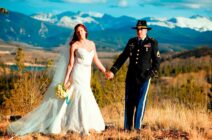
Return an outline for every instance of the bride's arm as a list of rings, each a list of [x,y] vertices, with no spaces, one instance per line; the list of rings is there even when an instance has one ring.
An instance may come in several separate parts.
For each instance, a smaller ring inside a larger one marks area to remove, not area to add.
[[[95,52],[94,56],[93,61],[100,71],[104,73],[106,72],[106,69],[101,62],[98,57],[96,50],[95,44],[93,43],[92,43],[94,46],[94,54]]]
[[[67,65],[66,76],[65,74],[64,85],[66,85],[68,83],[70,75],[71,72],[74,64],[74,52],[76,48],[77,47],[73,44],[70,48],[70,53],[69,64]]]

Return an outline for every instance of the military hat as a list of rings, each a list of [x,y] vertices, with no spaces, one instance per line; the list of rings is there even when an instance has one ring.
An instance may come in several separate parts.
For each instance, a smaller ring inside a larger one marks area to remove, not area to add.
[[[147,26],[147,24],[146,20],[138,20],[137,25],[136,23],[136,27],[132,27],[132,29],[146,29],[151,30],[151,28]]]

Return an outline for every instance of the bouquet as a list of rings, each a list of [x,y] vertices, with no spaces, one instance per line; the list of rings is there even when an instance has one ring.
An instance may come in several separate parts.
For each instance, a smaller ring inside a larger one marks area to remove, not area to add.
[[[57,96],[58,97],[62,99],[66,98],[67,97],[67,93],[63,84],[64,83],[60,83],[55,87],[55,91]]]

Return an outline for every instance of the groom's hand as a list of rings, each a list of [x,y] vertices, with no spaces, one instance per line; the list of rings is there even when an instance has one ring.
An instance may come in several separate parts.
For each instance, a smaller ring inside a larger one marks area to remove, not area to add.
[[[107,80],[114,78],[114,74],[110,71],[108,71],[105,73],[106,79],[109,79]]]

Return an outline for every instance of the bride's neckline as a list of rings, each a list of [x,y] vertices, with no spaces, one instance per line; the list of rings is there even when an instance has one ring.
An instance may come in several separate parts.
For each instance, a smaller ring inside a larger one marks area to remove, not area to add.
[[[81,47],[76,48],[78,49],[82,49],[90,53],[95,49],[93,49],[89,50],[85,48]]]
[[[83,47],[77,47],[80,48],[81,48],[85,50],[90,53],[95,49],[90,49],[92,50],[84,48],[87,47],[89,44],[87,39],[84,40],[79,40],[79,44],[80,42],[79,46],[82,45],[80,46],[85,46]]]

